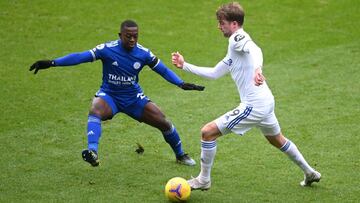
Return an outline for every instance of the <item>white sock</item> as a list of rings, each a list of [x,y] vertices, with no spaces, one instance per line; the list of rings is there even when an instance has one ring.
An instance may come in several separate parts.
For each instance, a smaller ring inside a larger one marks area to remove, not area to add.
[[[201,144],[201,171],[198,177],[199,177],[201,182],[209,182],[210,180],[211,169],[213,164],[216,152],[217,147],[216,144],[216,140],[212,141],[203,141],[202,139]]]
[[[302,169],[305,174],[309,174],[314,172],[314,169],[309,165],[300,152],[294,143],[293,143],[289,140],[287,140],[283,146],[279,149],[283,152],[296,164]]]

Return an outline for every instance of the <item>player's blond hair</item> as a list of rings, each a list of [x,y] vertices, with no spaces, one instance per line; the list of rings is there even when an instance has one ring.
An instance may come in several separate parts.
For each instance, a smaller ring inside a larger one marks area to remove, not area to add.
[[[230,2],[232,3],[225,4],[221,6],[217,9],[216,14],[218,20],[235,21],[241,26],[243,25],[245,13],[244,14],[244,10],[241,5],[237,2]]]

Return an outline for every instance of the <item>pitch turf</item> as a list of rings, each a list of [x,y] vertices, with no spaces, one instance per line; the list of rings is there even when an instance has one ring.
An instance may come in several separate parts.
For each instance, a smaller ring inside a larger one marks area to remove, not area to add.
[[[27,70],[35,60],[61,56],[73,52],[87,50],[105,41],[116,39],[120,22],[125,19],[135,19],[140,27],[140,43],[151,50],[186,81],[202,84],[206,86],[205,92],[185,92],[168,83],[150,70],[144,70],[139,77],[146,95],[159,105],[180,132],[185,150],[199,162],[199,130],[201,126],[236,106],[239,100],[235,87],[229,76],[213,81],[208,80],[176,70],[170,65],[170,52],[181,51],[189,62],[205,66],[214,66],[226,53],[227,41],[217,29],[214,11],[223,1],[100,1],[90,0],[72,1],[18,0],[14,1],[0,1],[0,89],[1,93],[0,142],[0,202],[166,202],[163,192],[166,181],[175,176],[188,178],[199,173],[199,166],[189,167],[177,165],[170,149],[157,130],[120,115],[103,124],[103,133],[100,148],[101,167],[93,168],[81,160],[81,151],[86,145],[85,131],[88,111],[92,96],[99,87],[101,76],[101,63],[97,62],[71,67],[53,68],[34,75]],[[355,0],[306,0],[302,1],[282,0],[241,1],[246,11],[245,28],[263,50],[265,61],[264,73],[277,101],[276,112],[284,133],[297,145],[307,159],[323,176],[321,182],[308,189],[298,186],[302,178],[302,172],[281,153],[267,143],[258,130],[253,130],[241,137],[231,134],[218,140],[218,150],[212,176],[213,186],[209,192],[193,192],[189,202],[359,202],[359,156],[360,82],[359,14],[360,4]],[[145,147],[145,152],[142,156],[135,153],[137,141]]]

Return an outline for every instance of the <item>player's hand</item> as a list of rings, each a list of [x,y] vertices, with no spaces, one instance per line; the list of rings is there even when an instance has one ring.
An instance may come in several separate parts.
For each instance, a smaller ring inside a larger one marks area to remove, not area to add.
[[[183,89],[184,90],[193,90],[202,91],[206,88],[204,86],[200,86],[195,84],[189,83],[184,83],[179,86],[179,87]]]
[[[184,58],[179,52],[175,52],[173,53],[172,54],[172,64],[176,66],[178,68],[182,69],[184,64]]]
[[[263,84],[266,79],[264,75],[263,76],[261,68],[257,68],[255,71],[254,81],[256,86],[259,86]]]
[[[55,65],[54,61],[50,60],[38,60],[40,61],[36,61],[33,65],[32,64],[29,70],[30,71],[36,70],[34,72],[34,74],[38,74],[36,73],[41,69],[45,69],[49,68],[53,66],[55,66]]]

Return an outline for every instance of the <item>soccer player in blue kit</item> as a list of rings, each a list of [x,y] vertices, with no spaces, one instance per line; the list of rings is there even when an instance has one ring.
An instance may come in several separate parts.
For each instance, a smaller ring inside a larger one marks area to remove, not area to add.
[[[112,118],[116,114],[121,112],[126,114],[139,122],[143,122],[160,130],[165,140],[171,147],[175,154],[177,162],[183,164],[191,166],[196,164],[194,160],[185,153],[184,153],[179,135],[174,125],[168,120],[162,112],[143,92],[138,83],[138,75],[145,65],[149,66],[153,70],[169,82],[185,90],[196,90],[201,91],[205,88],[191,83],[186,83],[181,79],[172,71],[165,66],[150,50],[137,43],[138,37],[138,25],[133,20],[126,20],[121,23],[119,38],[121,39],[98,45],[93,49],[78,53],[74,53],[52,60],[40,60],[35,62],[30,68],[36,74],[39,70],[57,66],[70,66],[97,60],[101,60],[103,65],[102,85],[95,95],[88,116],[87,131],[88,145],[88,149],[83,150],[82,155],[84,160],[94,166],[99,166],[98,149],[99,141],[101,134],[101,122]]]

